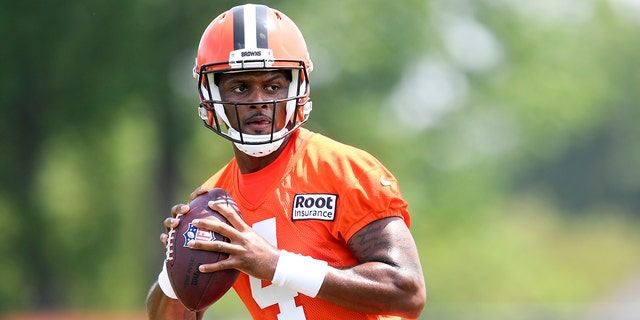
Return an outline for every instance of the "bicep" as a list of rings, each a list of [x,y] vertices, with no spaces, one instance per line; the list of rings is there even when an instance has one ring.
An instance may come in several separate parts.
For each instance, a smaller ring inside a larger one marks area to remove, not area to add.
[[[401,217],[388,217],[371,222],[356,233],[348,240],[348,245],[352,253],[360,264],[368,262],[381,262],[394,267],[415,269],[419,267],[417,251],[414,240],[408,228]]]

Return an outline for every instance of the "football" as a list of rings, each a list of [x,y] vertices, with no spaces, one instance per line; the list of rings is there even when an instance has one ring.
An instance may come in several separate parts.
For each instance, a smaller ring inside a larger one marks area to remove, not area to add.
[[[229,239],[211,231],[195,228],[191,222],[195,219],[206,219],[219,220],[229,224],[226,218],[210,208],[207,203],[212,200],[224,200],[239,214],[238,206],[225,189],[215,188],[197,197],[189,203],[190,211],[186,214],[177,217],[180,221],[177,227],[169,231],[165,263],[169,279],[176,295],[182,304],[190,310],[195,311],[203,310],[221,298],[231,287],[239,275],[239,271],[235,269],[229,269],[211,273],[201,273],[198,269],[199,265],[220,261],[228,258],[228,254],[217,252],[190,249],[186,244],[192,240],[217,241],[229,242]]]

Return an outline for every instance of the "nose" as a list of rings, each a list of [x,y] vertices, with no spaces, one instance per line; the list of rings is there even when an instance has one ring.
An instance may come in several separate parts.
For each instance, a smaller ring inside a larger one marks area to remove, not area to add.
[[[267,109],[272,105],[270,97],[261,89],[263,88],[253,88],[249,96],[250,102],[251,103],[250,107],[253,108]]]

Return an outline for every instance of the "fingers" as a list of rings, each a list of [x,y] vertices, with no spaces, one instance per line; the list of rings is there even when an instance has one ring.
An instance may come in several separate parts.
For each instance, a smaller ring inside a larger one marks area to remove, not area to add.
[[[183,204],[175,204],[171,209],[171,211],[172,217],[176,217],[179,214],[186,214],[190,209],[191,208],[187,205]]]
[[[160,240],[166,248],[167,245],[168,239],[168,234],[164,233],[163,232],[160,236]]]
[[[191,201],[196,198],[196,197],[200,195],[208,192],[209,191],[201,186],[197,188],[190,194],[189,201]]]
[[[172,228],[176,228],[179,224],[179,219],[176,218],[180,215],[183,215],[188,213],[190,209],[189,205],[183,204],[177,204],[171,207],[171,217],[166,218],[163,223],[166,229],[166,233],[161,234],[160,237],[161,242],[166,245],[168,236],[167,235]],[[207,192],[207,190],[201,187],[199,187],[191,193],[190,197],[190,201],[199,195]]]
[[[163,223],[167,232],[160,235],[160,239],[166,247],[168,235],[170,229],[175,228],[179,225],[179,220],[176,216],[186,214],[190,209],[189,205],[179,204],[175,204],[171,209],[171,217],[166,218]]]
[[[200,272],[204,273],[220,271],[222,270],[235,268],[235,265],[233,261],[229,259],[224,259],[226,260],[222,260],[215,263],[207,264],[201,264],[198,268]]]
[[[242,219],[239,213],[234,208],[227,204],[227,200],[218,200],[216,201],[209,201],[208,204],[210,208],[218,212],[225,217],[234,228],[241,231],[247,230],[249,227]]]
[[[166,218],[164,221],[164,225],[166,229],[167,234],[171,228],[174,228],[178,226],[179,222],[177,218],[178,215],[183,215],[187,213],[190,209],[191,208],[187,205],[183,204],[177,204],[172,207],[171,212],[171,217]]]
[[[188,244],[190,249],[201,250],[211,251],[225,253],[229,253],[232,249],[232,245],[226,242],[222,241],[207,241],[191,240]]]
[[[226,269],[237,268],[239,267],[238,263],[234,257],[232,252],[235,252],[234,245],[221,241],[194,241],[189,241],[188,245],[191,249],[212,251],[224,253],[228,253],[229,257],[226,259],[220,260],[216,262],[205,264],[199,265],[199,271],[205,273],[210,272],[214,272]]]
[[[166,247],[168,240],[168,234],[172,228],[176,228],[179,224],[180,219],[169,217],[164,220],[164,224],[166,231],[166,232],[161,234],[160,236],[160,240]]]
[[[207,219],[195,219],[191,222],[193,226],[199,229],[203,229],[210,230],[221,235],[230,239],[235,239],[239,237],[240,232],[233,227],[223,222],[216,219],[215,220]],[[210,243],[210,241],[205,241],[206,243]],[[209,250],[208,248],[204,248],[205,250]],[[213,241],[216,242],[221,242],[219,241]],[[213,251],[218,251],[217,249]]]

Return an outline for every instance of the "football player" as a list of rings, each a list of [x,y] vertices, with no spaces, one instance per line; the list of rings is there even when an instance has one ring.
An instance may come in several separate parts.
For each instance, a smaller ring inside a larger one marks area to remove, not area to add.
[[[229,259],[199,266],[202,273],[234,268],[242,272],[233,287],[254,319],[377,319],[418,318],[426,302],[425,282],[416,246],[409,229],[410,216],[396,179],[378,160],[366,152],[301,127],[308,120],[312,107],[310,96],[309,76],[313,68],[304,38],[295,23],[281,12],[263,5],[248,4],[232,8],[215,18],[206,29],[200,41],[194,70],[200,99],[199,115],[204,125],[218,135],[230,141],[234,151],[234,158],[192,193],[190,199],[215,187],[226,189],[238,203],[242,217],[225,205],[211,202],[210,207],[227,217],[233,227],[207,220],[194,221],[194,226],[217,232],[229,238],[231,243],[199,241],[191,241],[190,248],[228,253]],[[204,312],[190,312],[177,301],[164,270],[151,288],[147,301],[149,319],[201,319]],[[176,214],[187,214],[188,206],[180,203],[172,208],[172,217],[165,219],[166,228],[177,227]],[[160,236],[166,244],[167,234]]]

